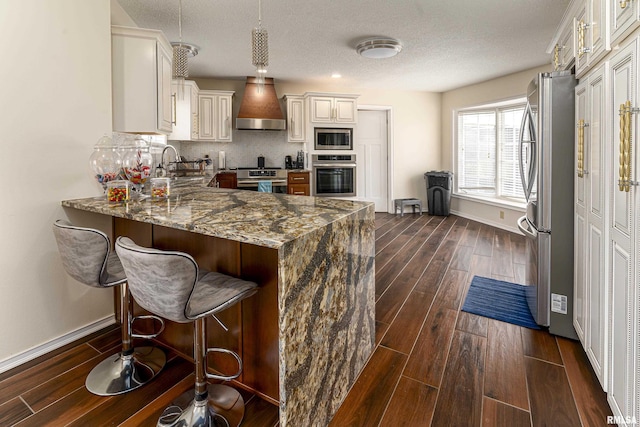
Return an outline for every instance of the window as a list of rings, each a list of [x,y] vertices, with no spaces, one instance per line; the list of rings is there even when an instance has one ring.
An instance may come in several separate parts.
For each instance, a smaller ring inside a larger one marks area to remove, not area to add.
[[[525,106],[522,99],[517,102],[503,103],[499,105],[490,105],[457,112],[457,168],[456,173],[457,193],[470,195],[483,198],[509,200],[513,202],[525,202],[521,183],[518,152],[520,127]]]

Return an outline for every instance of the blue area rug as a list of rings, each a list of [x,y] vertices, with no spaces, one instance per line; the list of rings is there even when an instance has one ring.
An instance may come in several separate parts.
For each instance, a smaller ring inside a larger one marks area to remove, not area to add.
[[[536,323],[529,309],[526,297],[526,286],[478,276],[474,276],[462,309],[463,311],[521,326],[533,329],[542,329]]]

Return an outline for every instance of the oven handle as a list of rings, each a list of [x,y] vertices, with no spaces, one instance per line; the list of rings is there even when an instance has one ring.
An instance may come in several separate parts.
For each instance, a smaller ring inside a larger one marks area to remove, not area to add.
[[[328,163],[315,163],[311,165],[314,167],[324,167],[349,168],[355,168],[357,164],[353,163],[346,164]]]

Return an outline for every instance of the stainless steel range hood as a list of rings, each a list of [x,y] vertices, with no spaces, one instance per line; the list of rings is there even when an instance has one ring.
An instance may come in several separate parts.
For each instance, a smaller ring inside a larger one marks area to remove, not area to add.
[[[236,123],[236,128],[240,130],[286,130],[286,123],[275,90],[273,78],[266,78],[261,91],[255,77],[247,77],[247,80]]]

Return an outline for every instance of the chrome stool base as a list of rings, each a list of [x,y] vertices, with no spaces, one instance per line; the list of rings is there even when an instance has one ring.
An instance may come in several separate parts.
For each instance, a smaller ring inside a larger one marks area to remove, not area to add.
[[[245,407],[243,398],[238,391],[233,388],[226,385],[218,384],[214,384],[207,387],[208,393],[208,399],[200,401],[193,399],[184,410],[180,410],[175,406],[170,406],[164,411],[157,424],[157,427],[238,427],[243,420]],[[184,394],[193,395],[193,390]]]
[[[102,396],[109,396],[122,394],[140,387],[155,377],[166,363],[166,357],[163,351],[155,347],[135,347],[131,355],[125,357],[122,352],[112,355],[98,364],[88,375],[85,383],[86,387],[91,393]]]

